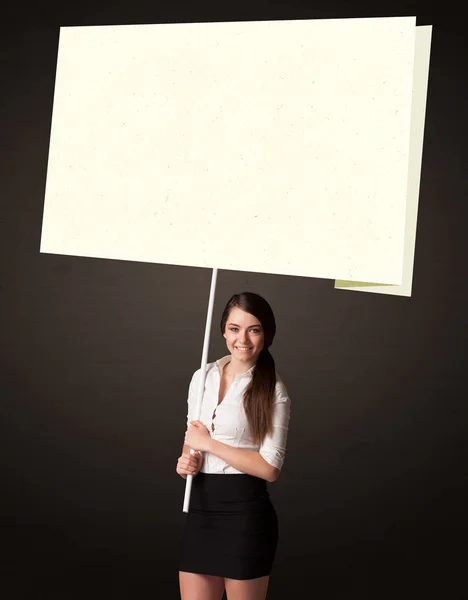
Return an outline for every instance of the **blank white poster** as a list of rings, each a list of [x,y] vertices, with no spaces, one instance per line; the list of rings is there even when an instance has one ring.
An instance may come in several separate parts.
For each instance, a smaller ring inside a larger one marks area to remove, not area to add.
[[[415,17],[83,27],[61,28],[60,37],[41,244],[41,252],[81,256],[401,285],[403,272],[415,39]]]

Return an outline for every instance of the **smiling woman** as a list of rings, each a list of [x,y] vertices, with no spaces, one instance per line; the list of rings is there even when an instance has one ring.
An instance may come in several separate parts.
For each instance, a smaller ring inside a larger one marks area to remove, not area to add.
[[[243,361],[246,359],[250,361],[253,367],[258,356],[264,345],[264,336],[261,324],[250,314],[245,312],[239,308],[235,307],[231,311],[228,318],[233,321],[227,323],[225,331],[223,335],[226,339],[227,346],[230,352],[239,352],[237,358]],[[234,322],[234,320],[242,324],[240,325]]]
[[[277,516],[269,496],[267,482],[275,482],[283,466],[290,415],[290,400],[286,389],[276,370],[274,360],[269,350],[276,332],[275,319],[270,305],[260,295],[246,292],[231,297],[222,315],[220,327],[230,354],[207,365],[205,384],[200,421],[191,421],[195,408],[200,369],[193,376],[189,387],[187,428],[182,455],[179,459],[176,470],[184,479],[189,474],[194,475],[190,508],[186,517],[179,569],[181,600],[220,600],[225,588],[229,599],[246,598],[260,600],[265,598],[278,540]],[[190,449],[198,451],[196,455],[190,455]]]

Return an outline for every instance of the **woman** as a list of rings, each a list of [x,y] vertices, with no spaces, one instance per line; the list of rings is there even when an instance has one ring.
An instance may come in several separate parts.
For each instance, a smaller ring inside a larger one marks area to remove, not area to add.
[[[272,309],[262,297],[253,293],[245,292],[231,297],[222,315],[221,330],[230,354],[207,366],[205,385],[200,421],[192,421],[201,369],[193,375],[189,388],[187,428],[182,454],[178,461],[176,470],[184,479],[189,474],[193,475],[189,512],[186,518],[181,554],[179,577],[182,600],[221,600],[225,588],[228,600],[265,600],[278,538],[277,515],[268,495],[267,482],[276,482],[284,461],[290,413],[290,401],[285,387],[275,370],[275,362],[268,349],[274,339],[276,326]],[[190,449],[198,451],[195,455],[190,455]]]

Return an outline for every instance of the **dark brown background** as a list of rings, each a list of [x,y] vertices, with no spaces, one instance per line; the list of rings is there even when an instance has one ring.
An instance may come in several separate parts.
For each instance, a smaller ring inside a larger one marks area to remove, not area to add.
[[[278,333],[272,350],[293,402],[288,454],[283,474],[270,488],[280,519],[281,537],[268,599],[371,600],[435,598],[454,600],[468,597],[466,582],[468,415],[466,403],[466,199],[466,35],[459,13],[448,3],[401,2],[293,2],[221,3],[216,8],[189,2],[163,7],[143,0],[123,3],[98,1],[53,6],[50,2],[8,5],[2,24],[2,72],[1,239],[3,243],[1,279],[1,473],[3,573],[0,582],[4,599],[178,599],[177,545],[183,522],[184,481],[174,473],[184,434],[187,386],[193,371],[199,367],[211,274],[210,270],[39,254],[59,26],[172,22],[417,15],[419,25],[434,25],[412,299],[334,290],[332,281],[220,271],[209,360],[226,353],[217,325],[225,302],[236,291],[253,290],[267,297],[277,316]],[[235,253],[236,232],[227,229],[226,240]]]

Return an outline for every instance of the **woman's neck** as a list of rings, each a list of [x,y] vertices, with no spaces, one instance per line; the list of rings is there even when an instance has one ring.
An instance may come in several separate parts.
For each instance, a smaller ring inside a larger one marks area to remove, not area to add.
[[[230,377],[235,377],[240,374],[244,373],[254,366],[255,363],[251,364],[243,362],[241,363],[235,360],[231,355],[230,361],[224,366],[223,370],[224,374]]]

